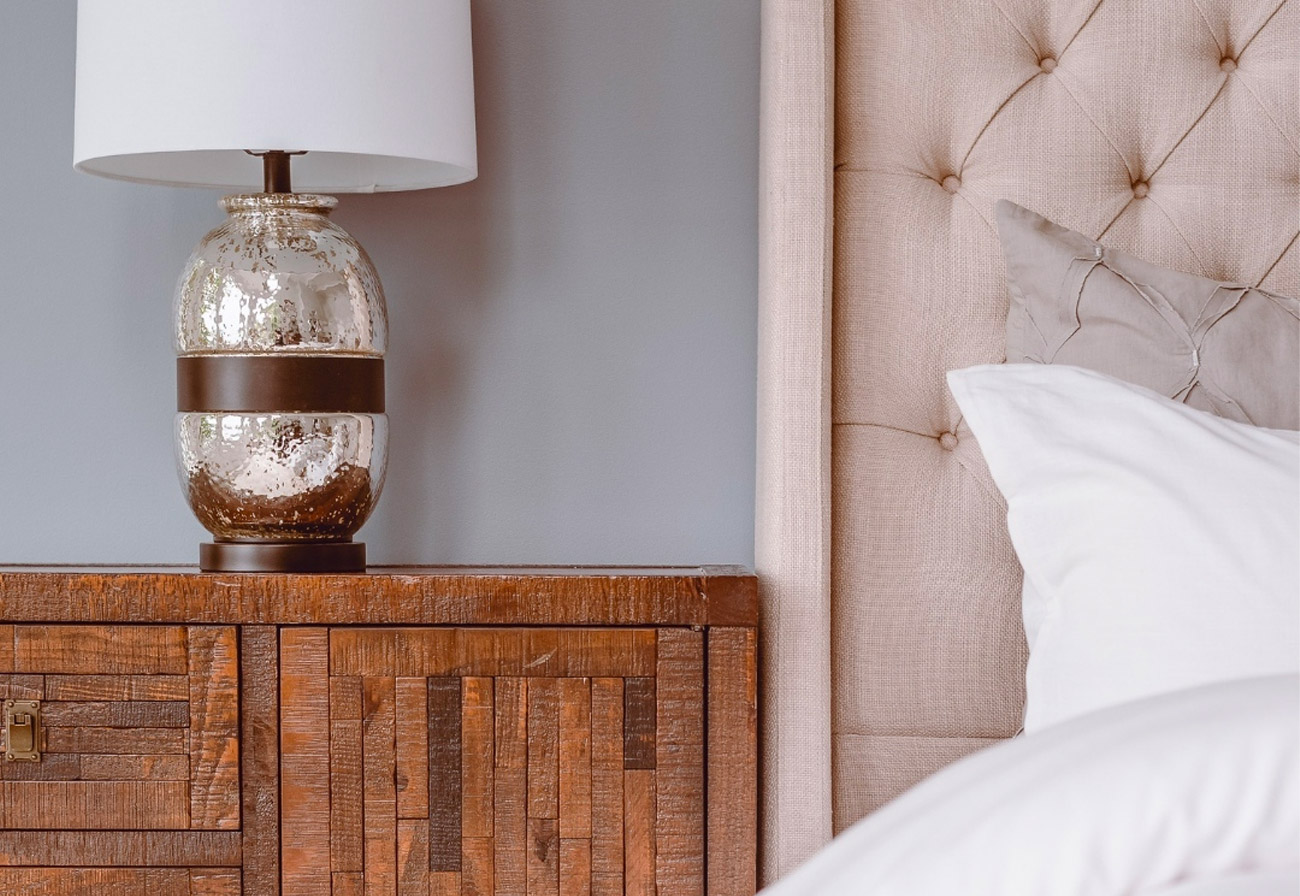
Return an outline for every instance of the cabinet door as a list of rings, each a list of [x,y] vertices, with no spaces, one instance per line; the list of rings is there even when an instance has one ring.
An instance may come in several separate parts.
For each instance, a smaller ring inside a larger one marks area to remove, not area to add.
[[[283,896],[334,894],[456,894],[592,894],[702,894],[704,872],[704,653],[702,632],[680,629],[478,628],[294,628],[281,631],[281,803]]]
[[[239,732],[238,663],[235,628],[212,626],[108,625],[0,625],[0,693],[24,722],[0,732],[5,757],[0,766],[0,891],[63,894],[133,892],[238,894],[240,873],[240,863]],[[28,719],[34,719],[35,734],[28,734]]]

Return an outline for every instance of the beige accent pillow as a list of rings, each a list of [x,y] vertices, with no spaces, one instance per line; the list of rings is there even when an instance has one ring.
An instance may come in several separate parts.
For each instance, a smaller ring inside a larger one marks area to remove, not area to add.
[[[1193,407],[1239,422],[1280,429],[1300,429],[1300,301],[1242,284],[1224,283],[1161,267],[1104,246],[1004,199],[997,203],[998,228],[1006,260],[1011,299],[1007,328],[1007,361],[1065,364],[1088,368],[1148,388]]]

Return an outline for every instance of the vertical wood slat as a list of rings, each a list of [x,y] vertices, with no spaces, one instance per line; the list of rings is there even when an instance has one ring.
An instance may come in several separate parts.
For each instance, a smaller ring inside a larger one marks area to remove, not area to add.
[[[363,697],[362,732],[364,863],[365,896],[392,896],[397,886],[397,824],[395,778],[395,685],[393,677],[375,677],[362,678]]]
[[[197,829],[234,830],[240,826],[239,783],[239,673],[236,629],[231,626],[190,626],[187,633],[189,678],[190,780],[190,828]]]
[[[457,677],[434,677],[427,680],[429,810],[428,817],[429,871],[434,872],[456,872],[460,871],[462,794],[461,753],[461,680]]]
[[[528,818],[557,819],[559,811],[558,753],[559,719],[559,681],[552,678],[534,678],[529,680],[527,690],[527,760]]]
[[[559,809],[561,839],[591,838],[591,688],[589,678],[572,678],[560,680]]]
[[[495,746],[494,733],[493,678],[467,677],[462,679],[462,800],[462,839],[491,838],[493,834],[493,809],[494,797],[493,778]]]
[[[429,866],[428,843],[429,829],[426,819],[403,819],[399,818],[397,822],[397,896],[427,896],[429,889]]]
[[[323,735],[329,720],[328,631],[323,628],[285,628],[281,629],[281,726],[281,850],[283,896],[317,896],[330,891],[330,845],[329,740]]]
[[[280,764],[278,632],[275,626],[242,626],[239,633],[242,699],[241,714],[241,731],[243,858],[242,886],[246,896],[278,896],[280,889]]]
[[[528,822],[527,877],[527,896],[559,896],[559,852],[558,819],[529,817]]]
[[[655,870],[656,833],[655,829],[656,771],[647,769],[632,769],[624,772],[624,874],[626,896],[656,896]]]
[[[592,896],[591,843],[590,839],[560,839],[559,890],[560,896]]]
[[[495,716],[494,819],[494,880],[497,896],[526,896],[527,805],[527,701],[528,679],[511,677],[495,679]]]
[[[494,841],[490,838],[467,838],[462,840],[462,885],[461,896],[494,896],[496,889],[494,879]]]
[[[330,681],[330,805],[331,869],[337,881],[339,873],[362,872],[364,865],[363,801],[364,797],[362,699],[362,678],[353,676],[331,676]]]
[[[624,680],[624,739],[623,752],[625,769],[654,769],[656,760],[656,749],[655,745],[656,723],[655,679],[647,677],[629,677]]]
[[[714,628],[708,631],[708,832],[708,880],[710,896],[752,896],[756,887],[757,805],[757,639],[754,629]]]
[[[624,740],[624,681],[617,678],[592,679],[591,702],[592,801],[591,838],[592,896],[623,896],[624,838],[623,746]]]
[[[429,896],[461,896],[462,890],[462,875],[458,872],[429,872],[428,891]]]
[[[656,686],[657,716],[655,794],[655,876],[658,890],[678,896],[703,896],[705,839],[704,670],[704,634],[699,631],[676,628],[660,630],[658,640]]]
[[[428,741],[429,735],[427,685],[424,678],[401,677],[396,679],[396,743],[397,805],[399,819],[427,819],[429,815],[429,794]]]

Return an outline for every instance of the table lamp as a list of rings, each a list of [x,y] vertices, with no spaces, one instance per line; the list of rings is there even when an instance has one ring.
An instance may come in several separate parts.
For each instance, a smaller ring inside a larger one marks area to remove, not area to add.
[[[351,538],[372,511],[383,484],[387,452],[383,367],[388,321],[379,277],[362,247],[326,216],[337,201],[326,193],[420,189],[466,182],[477,176],[469,0],[78,0],[74,166],[78,171],[136,182],[226,189],[226,220],[199,243],[180,277],[173,302],[178,404],[175,432],[178,471],[191,509],[215,539],[199,547],[204,570],[309,572],[365,569],[365,546]]]

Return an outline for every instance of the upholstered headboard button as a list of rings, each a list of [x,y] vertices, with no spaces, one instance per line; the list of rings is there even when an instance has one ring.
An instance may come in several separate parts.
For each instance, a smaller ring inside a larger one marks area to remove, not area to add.
[[[960,190],[961,184],[960,178],[955,175],[948,175],[942,179],[941,185],[947,192],[955,194]]]
[[[951,432],[944,432],[939,437],[939,443],[944,450],[953,451],[957,447],[959,440],[955,433]]]
[[[1144,181],[1138,181],[1132,187],[1134,198],[1141,199],[1146,197],[1149,193],[1149,184]]]
[[[1057,68],[1057,59],[1049,55],[1043,57],[1039,62],[1039,67],[1043,73],[1051,73]]]
[[[1237,66],[1237,61],[1231,57],[1225,57],[1220,60],[1219,66],[1220,70],[1226,73],[1230,73],[1236,70]]]

